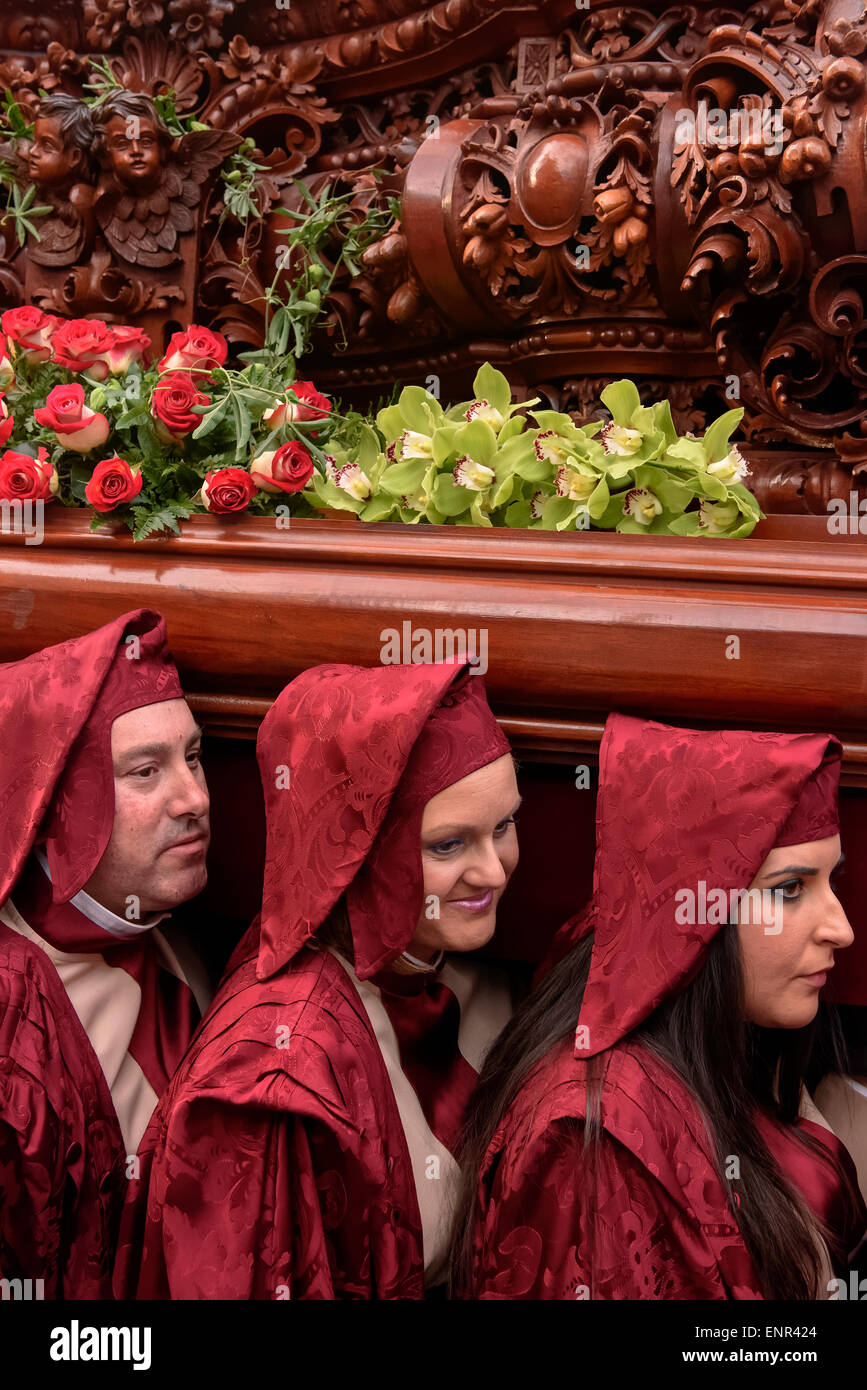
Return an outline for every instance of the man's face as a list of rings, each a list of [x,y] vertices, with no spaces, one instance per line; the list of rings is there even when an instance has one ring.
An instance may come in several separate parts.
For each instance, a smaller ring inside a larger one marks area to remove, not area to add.
[[[33,182],[42,187],[60,187],[69,182],[79,169],[82,161],[81,152],[73,146],[68,146],[61,132],[59,119],[52,117],[38,117],[35,123],[33,141],[28,157],[28,173]]]
[[[84,886],[87,893],[116,914],[133,922],[153,912],[170,910],[199,893],[207,882],[206,855],[209,843],[209,797],[200,759],[201,731],[184,699],[176,699],[135,709],[115,719],[111,733],[114,773],[115,815],[111,839],[94,874]]]
[[[131,191],[142,193],[152,190],[158,181],[160,169],[160,141],[158,132],[148,118],[114,116],[106,125],[106,146],[114,173],[119,183]]]

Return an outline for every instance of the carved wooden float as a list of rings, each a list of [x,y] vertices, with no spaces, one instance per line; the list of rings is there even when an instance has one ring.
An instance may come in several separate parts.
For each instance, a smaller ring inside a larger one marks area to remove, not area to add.
[[[279,531],[271,518],[192,518],[181,537],[133,543],[127,532],[89,531],[89,516],[59,510],[47,518],[43,544],[25,546],[23,536],[5,534],[0,552],[0,660],[11,660],[94,627],[129,608],[149,605],[166,614],[174,654],[193,706],[215,734],[252,738],[269,703],[288,680],[315,662],[377,663],[389,628],[486,630],[490,699],[517,747],[536,759],[566,761],[592,754],[611,708],[675,721],[793,729],[828,728],[846,744],[845,778],[867,787],[867,546],[861,536],[829,536],[825,518],[772,516],[746,541],[440,528],[297,520]]]

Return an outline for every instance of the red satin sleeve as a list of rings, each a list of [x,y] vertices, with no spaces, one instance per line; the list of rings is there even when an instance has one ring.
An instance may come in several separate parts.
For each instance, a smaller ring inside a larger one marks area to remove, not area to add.
[[[139,1148],[141,1172],[128,1197],[123,1216],[114,1285],[116,1298],[226,1300],[368,1299],[386,1295],[395,1270],[375,1267],[370,1248],[376,1222],[387,1217],[387,1207],[372,1191],[354,1157],[325,1125],[295,1114],[197,1099],[173,1106],[167,1129],[161,1105]]]
[[[523,1147],[515,1161],[505,1151],[494,1173],[476,1238],[476,1299],[553,1300],[645,1300],[753,1298],[741,1242],[732,1224],[730,1241],[720,1239],[720,1227],[708,1233],[673,1202],[668,1194],[628,1148],[603,1131],[592,1182],[587,1182],[582,1121],[562,1119],[550,1124],[537,1139]]]
[[[60,1271],[60,1237],[63,1213],[64,1179],[61,1144],[61,1125],[48,1100],[44,1088],[10,1057],[0,1057],[0,1266],[7,1278],[43,1278],[45,1298],[57,1297]]]
[[[53,997],[51,980],[41,980],[50,993],[40,992],[41,960],[29,961],[17,940],[4,952],[0,941],[0,1267],[5,1278],[43,1280],[37,1298],[97,1299],[110,1298],[110,1266],[119,1206],[121,1143],[116,1118],[99,1107],[108,1099],[107,1087],[101,1093],[87,1072],[87,1053],[92,1053],[58,979]]]

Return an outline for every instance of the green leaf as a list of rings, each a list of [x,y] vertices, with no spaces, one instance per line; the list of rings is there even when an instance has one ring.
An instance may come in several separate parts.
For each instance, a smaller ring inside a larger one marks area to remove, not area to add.
[[[235,425],[236,438],[235,457],[236,462],[241,460],[245,455],[248,442],[250,438],[252,421],[244,401],[234,394],[231,398],[231,402]]]
[[[202,421],[193,432],[191,437],[197,440],[208,434],[217,427],[225,417],[229,408],[230,396],[225,396],[208,412],[203,415]]]
[[[85,489],[92,475],[92,468],[80,463],[72,463],[70,470],[70,489],[72,497],[85,505],[89,505],[86,498]],[[23,452],[23,448],[19,447],[18,452]]]

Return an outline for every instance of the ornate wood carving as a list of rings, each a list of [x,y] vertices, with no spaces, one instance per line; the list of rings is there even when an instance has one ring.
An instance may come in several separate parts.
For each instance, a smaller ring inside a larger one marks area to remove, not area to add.
[[[581,416],[594,409],[601,382],[629,373],[646,396],[668,394],[679,424],[698,431],[737,400],[747,408],[743,428],[758,494],[774,510],[823,511],[832,497],[867,494],[867,365],[865,361],[867,26],[859,0],[765,0],[748,8],[712,4],[579,7],[569,0],[248,0],[25,0],[0,21],[0,80],[36,125],[34,144],[6,151],[19,185],[36,187],[41,240],[14,245],[8,222],[0,225],[0,295],[6,304],[33,301],[55,312],[139,323],[160,346],[175,327],[197,320],[212,323],[240,347],[260,341],[267,285],[288,282],[293,267],[280,270],[282,207],[300,208],[296,177],[315,193],[334,180],[360,210],[400,196],[402,218],[363,258],[360,274],[336,282],[311,369],[325,387],[359,400],[389,392],[396,379],[421,381],[459,399],[480,360],[496,361],[520,390],[530,387]],[[226,208],[216,169],[248,135],[262,169],[256,196],[264,217],[242,224]],[[92,109],[82,104],[94,56],[107,63],[123,90]],[[208,128],[171,133],[153,103],[172,89],[178,115]]]

